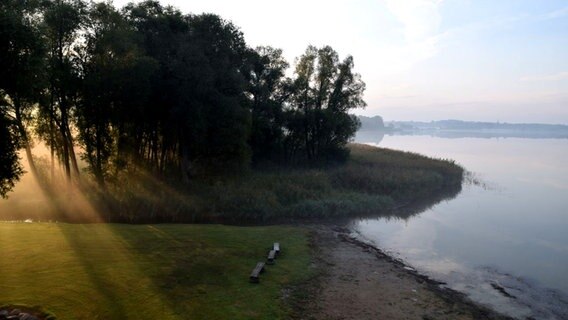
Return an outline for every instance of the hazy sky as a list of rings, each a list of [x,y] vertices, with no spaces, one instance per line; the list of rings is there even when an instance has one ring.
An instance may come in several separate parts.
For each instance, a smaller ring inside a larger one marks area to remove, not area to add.
[[[242,29],[249,46],[268,45],[282,49],[290,62],[304,51],[309,43],[317,46],[330,45],[343,57],[349,53],[355,57],[355,67],[367,84],[366,99],[368,107],[355,113],[367,115],[381,115],[387,120],[434,120],[451,118],[484,121],[568,123],[568,0],[422,0],[290,0],[282,1],[260,0],[162,0],[162,4],[172,4],[185,13],[214,12],[231,21]],[[123,6],[129,0],[114,0],[117,6]]]

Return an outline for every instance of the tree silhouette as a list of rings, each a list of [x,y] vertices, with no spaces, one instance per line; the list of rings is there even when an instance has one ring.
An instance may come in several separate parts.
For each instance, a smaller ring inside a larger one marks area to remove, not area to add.
[[[23,173],[22,167],[19,163],[17,152],[18,147],[17,140],[12,132],[12,127],[9,120],[2,114],[0,114],[0,198],[6,198],[9,191],[11,191],[15,184]]]
[[[349,110],[367,106],[362,98],[365,86],[359,75],[352,72],[353,66],[353,58],[349,56],[340,62],[337,53],[329,46],[319,49],[310,45],[306,51],[298,60],[295,71],[295,78],[293,83],[290,107],[287,112],[288,118],[288,149],[293,151],[293,158],[300,149],[308,161],[345,160],[348,154],[345,145],[354,135],[360,125],[356,117],[348,114]]]
[[[79,99],[80,77],[80,72],[77,61],[76,48],[79,32],[85,22],[85,10],[86,4],[81,0],[57,0],[46,2],[43,14],[43,27],[46,44],[48,49],[46,74],[48,78],[48,98],[40,105],[43,110],[42,114],[46,115],[50,124],[48,128],[56,130],[58,132],[50,131],[48,137],[44,137],[52,148],[59,147],[58,153],[60,160],[63,165],[67,179],[71,180],[71,170],[78,178],[79,172],[74,146],[74,138],[72,129],[75,109]]]
[[[30,136],[29,124],[32,120],[32,113],[35,103],[39,102],[45,79],[42,70],[44,64],[45,48],[44,48],[39,27],[39,22],[36,16],[40,8],[37,2],[31,1],[6,0],[0,3],[0,59],[1,63],[0,72],[0,112],[4,118],[9,120],[14,127],[13,134],[5,137],[11,136],[19,141],[19,145],[25,148],[27,157],[32,174],[37,177],[37,171],[33,159],[31,150],[33,142]]]
[[[255,163],[262,160],[277,160],[281,158],[283,153],[284,123],[284,105],[290,93],[289,84],[285,76],[285,72],[289,65],[282,56],[282,50],[269,47],[259,47],[254,50],[250,50],[249,56],[250,70],[248,92],[250,96],[251,104],[252,121],[251,134],[249,139]]]
[[[292,78],[286,76],[289,64],[283,57],[282,50],[269,47],[249,48],[239,27],[214,14],[187,15],[174,8],[152,0],[129,4],[119,11],[110,3],[88,3],[83,0],[52,0],[32,1],[6,0],[0,3],[0,92],[4,156],[8,164],[2,167],[6,193],[22,171],[12,150],[17,147],[25,147],[32,173],[36,174],[31,151],[33,129],[51,151],[53,173],[54,157],[58,159],[68,181],[81,176],[76,147],[98,187],[103,191],[124,173],[143,172],[161,180],[190,185],[192,180],[243,174],[249,170],[250,163],[259,164],[266,161],[283,164],[316,164],[345,160],[348,155],[345,145],[353,136],[359,124],[349,111],[366,106],[362,98],[365,87],[358,74],[353,73],[353,58],[349,56],[342,60],[330,46],[319,48],[311,46],[298,58]]]

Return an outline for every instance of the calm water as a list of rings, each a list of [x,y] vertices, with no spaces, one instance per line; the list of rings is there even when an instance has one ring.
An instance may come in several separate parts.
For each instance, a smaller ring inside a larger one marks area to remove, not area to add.
[[[521,319],[531,317],[538,319],[568,319],[568,139],[466,138],[449,139],[426,136],[383,136],[371,133],[362,133],[357,136],[357,142],[373,144],[390,148],[421,153],[433,157],[454,159],[481,180],[485,185],[466,184],[459,195],[407,220],[369,219],[355,222],[354,230],[364,239],[373,243],[434,278],[447,282],[450,287],[466,293],[473,299],[502,312]],[[507,297],[495,289],[495,285],[502,287],[513,297]]]

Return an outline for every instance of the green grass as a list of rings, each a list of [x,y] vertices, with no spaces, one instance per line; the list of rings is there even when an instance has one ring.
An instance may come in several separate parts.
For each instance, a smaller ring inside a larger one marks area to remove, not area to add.
[[[291,307],[282,299],[283,289],[305,281],[314,272],[309,267],[310,255],[306,230],[294,227],[235,227],[215,225],[141,225],[95,224],[84,225],[35,223],[0,223],[0,305],[16,305],[35,306],[59,319],[286,319]],[[274,266],[268,266],[259,284],[249,284],[248,277],[257,261],[263,261],[273,241],[280,241],[283,253]]]

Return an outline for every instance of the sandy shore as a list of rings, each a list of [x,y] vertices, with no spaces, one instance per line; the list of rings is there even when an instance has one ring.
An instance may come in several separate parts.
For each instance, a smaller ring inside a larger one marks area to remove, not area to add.
[[[349,237],[348,229],[323,227],[313,227],[312,240],[315,252],[314,266],[321,274],[303,289],[310,301],[305,304],[294,318],[303,319],[420,319],[509,319],[481,306],[475,304],[458,292],[440,287],[439,283],[417,273],[398,261],[393,259],[379,250]]]

